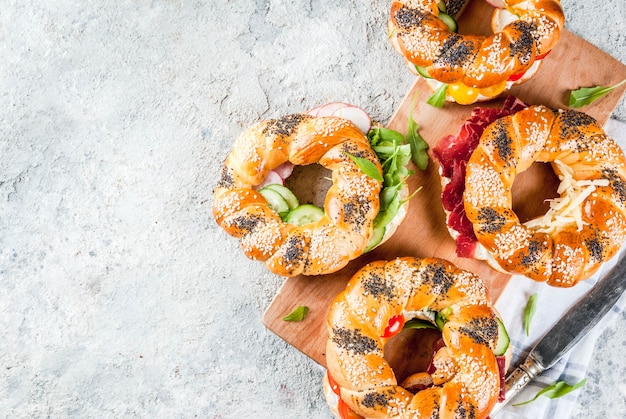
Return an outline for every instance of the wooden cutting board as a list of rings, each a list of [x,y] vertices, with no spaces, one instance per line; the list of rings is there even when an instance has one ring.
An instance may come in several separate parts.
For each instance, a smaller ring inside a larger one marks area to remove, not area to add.
[[[399,256],[438,257],[447,259],[459,266],[480,275],[487,285],[493,300],[497,300],[511,276],[494,271],[483,262],[456,257],[454,242],[448,234],[440,198],[441,190],[437,164],[432,159],[425,171],[411,168],[417,173],[409,178],[410,191],[423,187],[411,200],[408,214],[396,233],[383,245],[353,261],[339,272],[315,277],[300,276],[287,279],[264,314],[263,321],[267,328],[320,364],[325,365],[324,352],[327,338],[326,319],[331,300],[344,289],[347,282],[356,271],[370,261],[392,259]],[[612,85],[626,78],[626,66],[594,46],[565,30],[559,42],[544,62],[538,74],[531,80],[514,88],[510,92],[529,104],[541,104],[556,108],[566,108],[570,91],[582,87]],[[419,125],[419,132],[432,147],[445,135],[458,133],[460,125],[469,115],[473,107],[448,104],[440,110],[425,103],[431,92],[426,83],[420,79],[415,82],[388,124],[390,128],[406,133],[408,117],[414,101],[413,117]],[[547,208],[541,198],[553,195],[557,181],[549,167],[536,164],[517,178],[514,187],[514,208],[522,220],[544,212]],[[459,21],[460,32],[489,35],[490,31],[489,23],[492,10],[485,1],[472,1]],[[604,125],[624,92],[623,86],[580,110],[591,115]],[[281,319],[299,305],[307,305],[311,310],[302,322],[288,322]],[[504,100],[500,99],[480,106],[499,107]]]

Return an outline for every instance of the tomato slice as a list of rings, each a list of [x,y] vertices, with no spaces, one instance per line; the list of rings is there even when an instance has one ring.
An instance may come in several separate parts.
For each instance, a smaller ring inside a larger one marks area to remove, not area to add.
[[[549,51],[543,54],[539,55],[535,57],[535,60],[540,60],[546,57],[551,51],[550,49]]]
[[[479,90],[481,94],[489,98],[495,97],[499,95],[505,90],[506,86],[506,81],[502,81],[502,82],[492,86],[484,88],[482,88]]]
[[[511,75],[507,80],[508,81],[516,81],[522,78],[526,72],[526,71],[523,72]]]
[[[340,391],[341,393],[340,387],[330,374],[330,373],[327,369],[327,377],[329,385],[333,392],[339,396],[340,396]]]
[[[511,75],[507,80],[508,81],[516,81],[523,77],[526,72],[525,71],[523,72]],[[535,57],[535,61],[538,61],[546,57],[551,51],[551,50],[543,54],[539,55]]]
[[[473,87],[467,86],[461,82],[457,82],[449,85],[448,88],[448,93],[458,104],[465,105],[474,103],[478,97],[479,93],[479,89]]]
[[[355,412],[340,398],[339,400],[338,407],[338,412],[340,416],[341,419],[365,419],[360,415],[359,415]]]
[[[405,323],[405,319],[403,315],[399,314],[390,318],[388,325],[385,329],[383,335],[380,337],[385,338],[389,338],[399,333],[402,329]]]

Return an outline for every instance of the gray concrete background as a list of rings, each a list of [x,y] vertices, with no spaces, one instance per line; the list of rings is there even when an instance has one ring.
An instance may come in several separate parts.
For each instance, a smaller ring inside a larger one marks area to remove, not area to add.
[[[302,0],[132,1],[104,2],[91,0],[19,1],[1,0],[0,5],[0,295],[0,416],[9,418],[44,417],[288,417],[329,417],[320,386],[322,372],[316,364],[261,326],[261,316],[283,280],[243,256],[238,243],[216,227],[211,214],[212,191],[221,164],[237,134],[257,120],[300,111],[335,99],[363,106],[378,120],[387,121],[414,80],[385,38],[388,0],[354,1]],[[626,318],[624,314],[600,338],[586,384],[574,417],[625,417]],[[625,8],[623,1],[563,0],[568,29],[626,63]],[[623,99],[613,116],[626,122],[626,107]]]

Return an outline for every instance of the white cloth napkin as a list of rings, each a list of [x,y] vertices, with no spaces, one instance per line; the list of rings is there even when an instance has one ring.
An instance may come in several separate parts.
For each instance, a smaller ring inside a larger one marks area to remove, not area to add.
[[[617,261],[619,254],[602,266],[592,278],[578,283],[575,287],[566,289],[554,288],[521,276],[513,276],[496,304],[507,326],[513,348],[512,367],[523,361],[531,348],[556,322],[568,308],[575,304]],[[533,398],[538,391],[558,381],[564,381],[572,385],[585,378],[596,340],[607,325],[614,321],[626,305],[626,293],[599,324],[561,360],[554,367],[535,378],[511,403],[519,403]],[[552,399],[541,397],[529,404],[516,407],[509,404],[497,414],[496,419],[541,419],[566,418],[570,417],[580,390],[576,390],[560,398]],[[606,133],[619,143],[622,149],[626,150],[626,124],[610,118],[604,128]],[[531,324],[529,336],[526,335],[523,325],[523,312],[529,298],[533,293],[537,294],[536,306],[537,310]],[[619,253],[626,251],[624,246]]]

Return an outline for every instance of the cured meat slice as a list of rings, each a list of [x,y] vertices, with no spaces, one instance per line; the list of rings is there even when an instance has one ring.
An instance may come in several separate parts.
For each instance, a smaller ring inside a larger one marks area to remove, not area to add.
[[[481,136],[487,126],[498,119],[515,113],[527,107],[527,105],[516,97],[511,95],[507,97],[501,108],[490,108],[478,107],[473,109],[469,117],[461,126],[457,135],[448,135],[442,138],[432,150],[434,156],[440,164],[440,174],[442,178],[442,204],[447,216],[447,226],[456,242],[456,254],[461,257],[473,257],[476,246],[477,240],[474,234],[472,225],[466,216],[463,201],[463,195],[465,188],[465,172],[467,163],[478,144]]]

